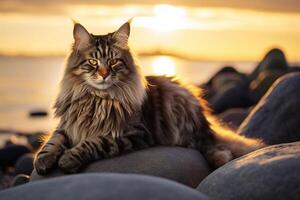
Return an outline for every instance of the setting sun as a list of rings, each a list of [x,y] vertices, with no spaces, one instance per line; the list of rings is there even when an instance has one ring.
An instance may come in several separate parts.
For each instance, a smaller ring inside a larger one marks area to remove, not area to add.
[[[153,30],[153,31],[161,33],[162,32],[167,32],[185,28],[188,25],[186,17],[186,11],[184,8],[180,7],[176,7],[171,5],[163,4],[158,4],[160,5],[156,5],[153,9],[153,16],[149,17],[140,17],[136,19],[136,24]]]
[[[165,75],[170,76],[175,75],[176,71],[176,69],[175,62],[170,58],[166,56],[160,56],[153,61],[152,66],[154,74],[159,75]]]

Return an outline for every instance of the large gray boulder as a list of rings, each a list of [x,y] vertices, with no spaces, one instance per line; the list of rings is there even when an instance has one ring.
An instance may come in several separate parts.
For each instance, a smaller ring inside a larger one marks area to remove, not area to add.
[[[74,175],[49,179],[41,181],[33,182],[1,191],[0,196],[1,200],[61,200],[59,199],[68,200],[118,200],[122,199],[127,200],[148,200],[159,199],[163,200],[167,199],[190,200],[207,200],[208,198],[199,192],[181,184],[171,181],[165,179],[139,175],[127,174],[101,174],[95,173],[93,174],[88,174]]]
[[[207,163],[203,157],[198,151],[191,149],[176,147],[156,147],[135,152],[110,159],[106,159],[89,164],[81,173],[102,172],[125,173],[143,174],[161,177],[173,180],[182,183],[191,187],[196,187],[210,172],[210,170]],[[54,172],[46,176],[39,176],[34,170],[31,176],[31,181],[39,180],[51,177],[62,176],[64,174],[56,169]]]
[[[251,137],[259,138],[263,139],[265,143],[270,144],[275,144],[291,142],[300,141],[300,94],[300,73],[292,73],[285,76],[276,81],[272,87],[252,111],[241,125],[239,128],[238,133]]]
[[[197,188],[197,190],[207,195],[211,198],[217,200],[280,200],[284,199],[293,200],[298,200],[300,196],[300,142],[296,142],[294,143],[281,144],[268,147],[254,152],[237,159],[223,166],[215,171],[203,180]]]

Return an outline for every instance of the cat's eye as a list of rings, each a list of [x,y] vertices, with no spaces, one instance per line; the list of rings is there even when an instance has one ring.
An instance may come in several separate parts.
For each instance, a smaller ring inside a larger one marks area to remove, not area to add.
[[[119,61],[116,59],[111,59],[109,63],[111,64],[109,65],[114,65]]]
[[[88,60],[89,64],[90,64],[94,66],[98,65],[98,64],[97,60],[93,59],[90,59]]]

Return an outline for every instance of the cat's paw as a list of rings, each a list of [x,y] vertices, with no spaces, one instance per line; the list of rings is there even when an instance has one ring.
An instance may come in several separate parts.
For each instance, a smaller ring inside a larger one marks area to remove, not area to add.
[[[34,167],[36,171],[39,175],[44,175],[48,173],[55,165],[57,161],[58,157],[55,153],[47,152],[40,152],[35,159],[34,163]]]
[[[59,168],[65,173],[74,173],[78,172],[81,167],[82,167],[82,163],[76,158],[72,152],[72,150],[66,150],[59,160],[58,163]]]
[[[234,159],[234,157],[230,149],[229,150],[226,146],[220,145],[218,145],[216,146],[210,150],[209,150],[207,154],[207,158],[210,164],[215,168],[217,168],[221,166]]]

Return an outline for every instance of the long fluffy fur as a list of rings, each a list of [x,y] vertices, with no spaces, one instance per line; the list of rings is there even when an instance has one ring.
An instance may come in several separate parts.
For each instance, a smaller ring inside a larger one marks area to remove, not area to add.
[[[157,120],[152,121],[149,119],[145,121],[151,121],[151,124],[155,124],[151,131],[157,135],[158,141],[163,144],[171,144],[194,147],[198,148],[205,152],[208,146],[221,145],[225,145],[230,150],[234,157],[238,157],[264,146],[263,142],[256,139],[252,139],[236,134],[230,129],[220,122],[217,118],[213,116],[207,103],[201,96],[201,89],[185,84],[173,78],[159,77],[148,77],[150,92],[148,92],[148,98],[153,99],[152,102],[147,102],[152,106],[144,113],[155,112],[155,117],[151,116],[149,117]],[[146,113],[144,117],[147,118]],[[151,86],[153,87],[151,92]]]
[[[60,118],[60,123],[58,129],[63,128],[71,139],[72,145],[75,145],[86,138],[101,134],[103,136],[111,135],[115,138],[120,136],[125,123],[129,116],[138,111],[142,105],[146,94],[146,82],[137,66],[135,67],[136,71],[126,80],[127,82],[121,86],[116,86],[106,91],[94,89],[85,82],[77,79],[79,78],[72,73],[67,69],[72,69],[77,56],[74,52],[68,58],[66,70],[61,85],[61,89],[54,107],[55,109],[55,116]]]
[[[203,153],[212,166],[217,167],[233,159],[263,146],[261,141],[244,137],[234,133],[219,123],[210,113],[207,104],[201,96],[200,89],[195,89],[182,83],[176,79],[162,76],[158,77],[145,77],[141,74],[140,69],[128,47],[124,38],[129,32],[129,24],[125,24],[118,30],[121,34],[112,33],[102,36],[90,36],[81,25],[75,25],[74,31],[78,31],[75,38],[82,37],[86,39],[84,49],[78,49],[81,45],[75,42],[72,53],[68,57],[66,69],[61,84],[61,89],[55,104],[55,116],[61,119],[56,132],[52,136],[37,157],[35,167],[39,173],[45,173],[59,160],[58,165],[67,172],[75,172],[84,164],[93,160],[117,155],[126,150],[134,150],[151,146],[160,145],[180,146],[198,149]],[[96,83],[91,82],[97,80],[97,73],[86,72],[82,63],[87,62],[89,56],[97,56],[93,59],[103,59],[98,55],[105,54],[107,60],[117,57],[122,60],[123,70],[115,74],[111,87],[104,89],[99,89]],[[70,144],[68,150],[66,143]]]

